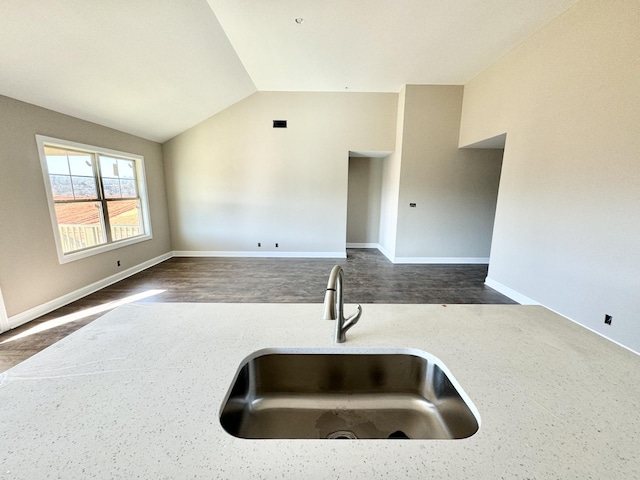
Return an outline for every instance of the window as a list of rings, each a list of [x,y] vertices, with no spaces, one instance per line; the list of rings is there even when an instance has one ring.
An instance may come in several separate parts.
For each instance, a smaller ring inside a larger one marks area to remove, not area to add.
[[[144,174],[144,160],[142,156],[94,147],[37,135],[37,140],[60,263],[64,263],[151,238]]]

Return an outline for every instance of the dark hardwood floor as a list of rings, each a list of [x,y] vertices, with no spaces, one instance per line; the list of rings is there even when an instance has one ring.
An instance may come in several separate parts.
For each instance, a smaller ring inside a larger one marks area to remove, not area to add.
[[[345,278],[345,303],[409,303],[458,304],[511,304],[516,303],[483,284],[488,271],[486,265],[395,265],[375,249],[348,249],[347,259],[224,258],[173,258],[79,300],[15,329],[0,335],[0,372],[6,370],[92,321],[124,301],[156,302],[253,303],[322,303],[330,269],[336,264],[343,266]]]

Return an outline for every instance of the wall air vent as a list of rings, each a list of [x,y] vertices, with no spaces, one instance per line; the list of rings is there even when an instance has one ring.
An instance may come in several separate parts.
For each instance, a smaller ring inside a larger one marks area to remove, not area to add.
[[[287,120],[273,120],[273,128],[287,128]]]

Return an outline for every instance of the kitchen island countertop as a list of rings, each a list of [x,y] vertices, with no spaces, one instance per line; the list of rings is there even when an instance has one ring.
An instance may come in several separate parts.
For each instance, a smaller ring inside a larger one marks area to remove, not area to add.
[[[640,357],[542,307],[503,305],[397,305],[365,304],[360,322],[347,333],[347,343],[333,344],[334,322],[322,320],[321,304],[183,304],[135,303],[115,309],[0,376],[0,478],[23,479],[63,478],[226,479],[288,478],[319,479],[446,478],[450,479],[547,478],[640,479]],[[309,349],[356,353],[372,349],[417,349],[433,354],[445,364],[480,412],[481,426],[477,434],[462,440],[251,440],[232,437],[221,428],[218,418],[227,391],[243,359],[264,348]]]

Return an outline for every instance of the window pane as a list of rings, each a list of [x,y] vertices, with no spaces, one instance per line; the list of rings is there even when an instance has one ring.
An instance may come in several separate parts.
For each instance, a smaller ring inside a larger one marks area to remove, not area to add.
[[[66,148],[62,148],[45,145],[44,148],[45,155],[47,156],[51,155],[52,156],[61,156],[66,157],[67,155],[67,150]]]
[[[63,252],[66,253],[106,243],[102,221],[102,209],[99,202],[84,202],[80,203],[72,203],[56,204],[55,209]]]
[[[135,180],[130,180],[124,179],[120,181],[122,197],[138,197],[137,191],[136,184]]]
[[[113,248],[109,244],[127,239],[133,242],[146,240],[147,198],[140,195],[145,193],[144,159],[139,155],[106,151],[100,148],[37,135],[45,181],[49,181],[51,193],[47,201],[55,213],[57,224],[53,226],[57,237],[62,239],[58,253],[60,262],[65,263]]]
[[[69,176],[55,175],[50,175],[50,180],[52,191],[54,201],[61,200],[69,200],[73,199],[73,190],[71,182],[71,178]]]
[[[70,167],[71,175],[82,176],[93,176],[92,155],[82,152],[77,152],[69,151],[69,163]]]
[[[107,198],[121,198],[120,183],[119,179],[113,179],[103,178],[103,184],[105,196]]]
[[[73,186],[74,196],[75,199],[97,199],[97,191],[94,177],[81,177],[75,176],[71,177]]]
[[[137,236],[145,233],[142,226],[140,208],[140,202],[137,200],[107,201],[107,207],[113,240],[119,240]]]
[[[135,162],[131,160],[118,159],[118,171],[120,178],[127,179],[135,179]]]
[[[117,159],[110,157],[100,155],[100,168],[102,177],[113,178],[119,178],[118,171],[118,163]]]
[[[67,157],[65,152],[61,155],[54,155],[46,154],[47,168],[49,174],[69,175],[69,169]]]

